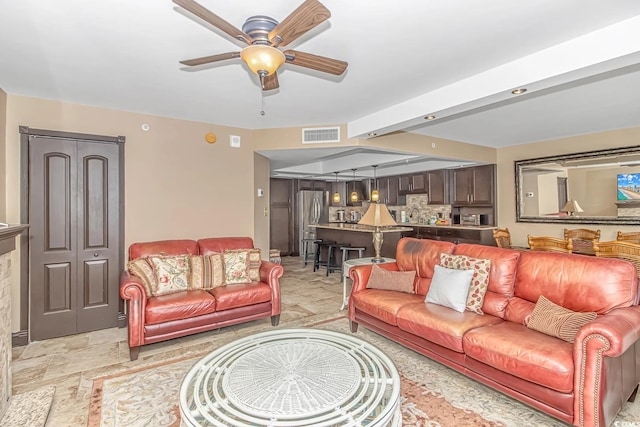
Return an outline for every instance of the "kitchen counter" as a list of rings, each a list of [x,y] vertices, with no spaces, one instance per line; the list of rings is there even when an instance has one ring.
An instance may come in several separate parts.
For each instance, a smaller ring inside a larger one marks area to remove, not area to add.
[[[376,227],[370,226],[357,224],[339,223],[329,223],[327,224],[323,224],[311,225],[309,226],[318,229],[324,229],[339,230],[372,233]],[[412,225],[408,224],[405,226],[380,227],[380,232],[385,233],[399,232],[408,231],[413,231]]]
[[[452,228],[457,229],[480,230],[492,230],[497,228],[496,226],[482,225],[478,225],[476,226],[472,225],[450,224],[445,224],[441,225],[435,224],[429,224],[407,223],[402,223],[402,226],[413,227],[438,228]]]
[[[356,224],[334,223],[312,225],[316,230],[317,239],[332,240],[342,244],[348,244],[352,247],[361,247],[365,248],[364,257],[376,255],[372,244],[374,227]],[[398,241],[403,237],[403,233],[414,233],[414,228],[410,226],[395,226],[391,227],[380,227],[380,230],[383,234],[383,242],[381,250],[381,257],[395,258],[396,248]]]

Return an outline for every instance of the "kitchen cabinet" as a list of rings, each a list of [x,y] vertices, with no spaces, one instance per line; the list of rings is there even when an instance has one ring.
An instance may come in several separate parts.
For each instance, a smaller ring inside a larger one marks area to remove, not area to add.
[[[449,204],[448,189],[448,180],[447,182],[448,175],[447,170],[433,170],[427,172],[428,188],[427,192],[428,196],[428,204],[441,205]]]
[[[294,181],[290,179],[283,179],[271,178],[270,183],[270,248],[280,250],[281,255],[285,256],[290,255],[294,252],[295,241],[294,237],[294,224],[292,207],[292,203],[294,191]]]
[[[414,233],[416,238],[437,240],[453,242],[457,244],[462,243],[466,243],[481,244],[491,246],[496,246],[492,228],[464,228],[441,226],[414,226]]]
[[[493,206],[494,202],[495,180],[495,165],[485,165],[483,166],[478,166],[451,170],[452,204],[455,206]]]
[[[298,190],[316,190],[325,191],[326,189],[326,185],[325,181],[315,180],[303,179],[299,179],[298,182]]]
[[[342,207],[346,206],[347,198],[348,197],[346,189],[346,182],[331,182],[330,187],[331,192],[329,196],[331,206],[335,206]],[[333,201],[333,196],[336,192],[340,194],[340,202],[337,203]]]
[[[399,195],[408,194],[422,194],[427,193],[427,177],[426,172],[418,172],[420,173],[415,173],[403,175],[399,175]]]
[[[382,203],[393,206],[403,205],[406,204],[406,196],[399,194],[399,176],[390,176],[386,177],[378,178],[376,185],[379,192],[380,199],[380,203]]]

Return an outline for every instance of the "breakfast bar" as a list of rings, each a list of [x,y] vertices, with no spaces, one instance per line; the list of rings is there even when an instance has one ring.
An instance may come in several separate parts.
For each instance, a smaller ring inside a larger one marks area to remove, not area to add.
[[[361,247],[365,248],[364,256],[375,256],[372,240],[372,234],[375,227],[357,224],[333,223],[312,225],[316,230],[316,236],[318,239],[331,240],[349,244],[353,247]],[[380,256],[394,258],[397,244],[404,232],[413,232],[413,227],[395,226],[390,227],[380,227],[380,230],[383,234],[383,242]]]

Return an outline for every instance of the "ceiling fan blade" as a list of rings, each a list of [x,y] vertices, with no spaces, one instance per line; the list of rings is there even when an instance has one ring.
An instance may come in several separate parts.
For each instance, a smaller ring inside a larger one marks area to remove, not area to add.
[[[279,87],[279,83],[277,75],[277,73],[273,73],[273,74],[267,76],[263,78],[261,78],[263,91],[271,90],[276,89]]]
[[[269,33],[268,38],[275,46],[284,46],[292,42],[306,32],[328,19],[331,15],[330,11],[317,0],[307,0],[281,22]]]
[[[195,66],[226,60],[240,57],[240,52],[230,52],[226,53],[209,56],[203,57],[187,60],[180,61],[181,64],[188,66]]]
[[[232,38],[246,42],[247,44],[251,44],[251,38],[245,33],[220,17],[193,0],[173,0],[173,2],[188,11],[231,36]]]
[[[343,74],[349,64],[344,61],[334,59],[303,52],[288,50],[284,52],[286,58],[286,62],[295,65],[331,74],[338,75]]]

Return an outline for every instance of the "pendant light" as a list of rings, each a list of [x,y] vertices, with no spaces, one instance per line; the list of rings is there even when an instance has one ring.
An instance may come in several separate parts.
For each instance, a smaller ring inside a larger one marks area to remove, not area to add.
[[[350,195],[350,201],[353,203],[358,202],[358,194],[356,190],[355,173],[357,169],[353,168],[355,169],[352,169],[353,173],[353,190]]]
[[[377,189],[376,170],[377,166],[379,165],[372,165],[374,174],[373,180],[375,188],[371,192],[370,198],[371,202],[373,202],[377,203],[379,200],[379,193]]]
[[[341,202],[341,197],[339,192],[338,183],[338,173],[340,172],[334,172],[336,176],[336,190],[334,194],[333,195],[333,202],[337,204]]]

